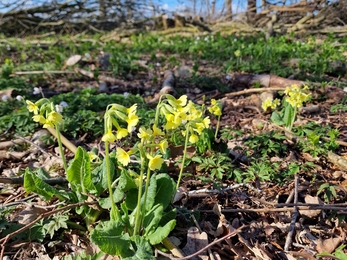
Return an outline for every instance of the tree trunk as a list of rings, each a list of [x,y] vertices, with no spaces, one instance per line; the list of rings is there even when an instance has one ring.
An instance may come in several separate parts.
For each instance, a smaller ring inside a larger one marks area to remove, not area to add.
[[[106,21],[106,9],[105,2],[106,1],[102,0],[97,1],[99,2],[100,19],[100,20],[104,22]]]
[[[226,15],[227,17],[231,17],[232,13],[232,0],[226,0],[225,4],[226,6]]]
[[[248,0],[247,9],[247,16],[248,22],[252,23],[254,20],[255,14],[256,16],[256,0]]]

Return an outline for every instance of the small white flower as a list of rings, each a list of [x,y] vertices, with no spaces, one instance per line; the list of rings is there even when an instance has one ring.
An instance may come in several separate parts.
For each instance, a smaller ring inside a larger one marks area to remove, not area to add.
[[[234,42],[237,42],[237,38],[234,38]]]
[[[33,95],[37,95],[41,93],[41,88],[34,87]]]
[[[346,87],[342,90],[345,92],[347,92],[347,87]]]
[[[161,65],[158,61],[156,64],[157,67],[160,67]]]
[[[209,42],[209,37],[207,35],[204,40],[207,42]]]
[[[37,45],[37,47],[40,47],[41,46],[39,42]]]
[[[11,50],[11,46],[8,44],[7,43],[6,47],[9,52]]]
[[[123,94],[124,98],[127,98],[130,94],[131,93],[125,92]]]
[[[92,56],[88,53],[85,53],[84,56],[87,60],[88,59]]]
[[[60,105],[55,105],[55,108],[56,112],[61,113],[63,112],[63,107]]]
[[[24,99],[22,96],[18,95],[17,94],[16,99],[19,101],[23,101]]]
[[[197,41],[201,39],[200,38],[199,35],[196,39]]]
[[[226,77],[226,80],[230,80],[231,78],[230,74],[229,76],[228,74]]]
[[[1,101],[6,101],[10,98],[6,95],[3,95],[1,99],[3,100]]]
[[[64,101],[62,101],[58,104],[64,108],[68,107],[68,103]]]

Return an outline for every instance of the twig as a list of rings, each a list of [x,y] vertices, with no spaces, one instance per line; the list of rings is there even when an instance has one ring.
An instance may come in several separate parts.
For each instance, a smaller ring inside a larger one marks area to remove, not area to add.
[[[297,204],[293,207],[287,207],[291,204],[285,204],[285,206],[281,208],[270,208],[250,209],[224,209],[223,208],[222,213],[228,213],[249,212],[286,212],[284,211],[292,212],[296,210],[295,207],[299,210],[315,210],[319,209],[326,210],[347,211],[347,210],[346,206],[333,206],[329,205],[313,204],[312,205],[308,204]],[[201,213],[214,213],[213,210],[200,210]],[[306,205],[304,206],[298,206],[300,205]]]
[[[9,234],[4,238],[0,239],[1,246],[4,247],[7,240],[12,237],[30,228],[35,224],[41,220],[51,216],[62,211],[64,211],[77,207],[92,205],[98,204],[98,202],[96,201],[84,201],[86,202],[82,202],[68,205],[64,207],[51,211],[42,214],[37,218],[31,222],[19,229]]]
[[[179,258],[175,258],[158,250],[158,253],[170,258],[170,259],[175,260],[187,260],[192,258],[207,250],[207,249],[220,242],[233,236],[234,236],[240,232],[244,226],[239,227],[241,228],[236,229],[232,232],[212,242],[200,250],[196,252],[195,253],[185,257]]]
[[[299,214],[297,206],[294,206],[294,213],[289,227],[289,231],[287,235],[285,243],[284,250],[286,253],[289,249],[290,245],[292,242],[293,235],[295,228],[295,224]],[[299,188],[299,179],[297,174],[295,174],[295,178],[294,182],[295,186],[294,200],[294,204],[298,202],[298,197],[299,191],[298,186]]]
[[[230,97],[237,96],[245,94],[257,93],[259,92],[276,91],[285,90],[285,87],[281,87],[283,88],[258,88],[246,89],[241,91],[230,93],[226,93],[225,96]]]
[[[17,134],[14,135],[14,136],[19,139],[23,140],[23,141],[28,143],[37,148],[43,153],[49,157],[50,157],[52,156],[38,145],[31,141]]]
[[[16,177],[12,178],[6,177],[0,177],[0,183],[13,184],[23,184],[24,182],[24,178],[22,177]],[[43,179],[44,182],[51,185],[62,184],[68,183],[67,179],[65,178],[61,178],[61,177],[59,178]]]

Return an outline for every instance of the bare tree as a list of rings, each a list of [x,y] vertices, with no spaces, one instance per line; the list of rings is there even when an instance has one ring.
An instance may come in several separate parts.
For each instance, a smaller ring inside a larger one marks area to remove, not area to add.
[[[256,14],[256,0],[248,0],[247,5],[247,18],[249,22],[253,22],[254,18]]]
[[[225,1],[226,11],[226,15],[227,17],[231,17],[232,13],[232,0],[227,0]]]

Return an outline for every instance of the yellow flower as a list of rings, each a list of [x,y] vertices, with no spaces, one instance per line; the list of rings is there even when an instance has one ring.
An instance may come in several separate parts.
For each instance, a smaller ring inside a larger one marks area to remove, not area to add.
[[[137,115],[135,114],[131,114],[127,117],[126,121],[128,125],[127,130],[128,128],[128,132],[132,132],[134,126],[135,127],[139,121],[139,119]]]
[[[148,165],[151,170],[155,170],[158,169],[158,171],[161,167],[164,161],[161,157],[161,155],[157,155],[154,157],[150,156],[152,155],[147,154],[147,158],[149,159],[149,163]]]
[[[88,152],[87,152],[89,156],[91,162],[92,161],[97,161],[99,158],[94,152],[90,151]]]
[[[143,142],[148,140],[152,135],[153,133],[151,129],[147,129],[143,127],[142,126],[139,130],[138,136]]]
[[[190,138],[189,136],[189,141],[190,143],[194,143],[198,142],[199,138],[197,135],[193,134],[191,134]]]
[[[49,113],[47,119],[46,124],[47,122],[48,121],[55,125],[59,125],[58,124],[63,122],[63,118],[61,114],[57,112],[54,111]]]
[[[272,101],[271,108],[274,109],[278,106],[280,105],[280,100],[278,99],[276,99]]]
[[[54,128],[55,127],[53,123],[50,121],[46,120],[43,126],[43,128],[49,128],[47,127]]]
[[[207,128],[209,127],[211,122],[208,116],[204,118],[203,121],[204,127]]]
[[[270,97],[268,97],[264,102],[263,100],[262,107],[265,112],[266,110],[267,112],[268,108],[271,108],[272,104],[272,101]]]
[[[168,148],[168,144],[167,140],[165,140],[161,141],[158,145],[160,150],[163,154],[166,154],[166,149]]]
[[[33,112],[36,116],[37,115],[39,110],[38,106],[34,103],[28,100],[26,100],[27,106],[27,110],[28,108],[29,112]]]
[[[216,116],[220,116],[222,115],[221,106],[220,108],[220,103],[218,102],[214,99],[212,99],[211,102],[211,107],[208,108],[208,109],[210,113],[216,115]]]
[[[118,128],[117,131],[116,135],[116,139],[119,140],[127,136],[128,134],[128,130],[124,128]]]
[[[170,105],[175,108],[182,107],[184,107],[187,103],[187,97],[186,95],[182,95],[179,99],[177,99],[171,95],[167,94],[165,95]]]
[[[305,85],[303,89],[301,89],[296,85],[292,85],[291,87],[287,87],[284,92],[287,95],[286,100],[289,104],[293,107],[299,108],[303,106],[303,102],[305,102],[309,100],[311,96],[310,94],[307,94],[302,91],[308,89],[307,85],[306,87]]]
[[[116,136],[110,131],[108,132],[102,137],[102,141],[105,142],[114,142],[116,140]]]
[[[116,157],[117,159],[122,165],[127,166],[129,164],[130,160],[130,154],[131,152],[128,153],[121,148],[119,147],[117,147],[116,152]]]
[[[126,110],[126,111],[128,115],[128,116],[134,114],[136,114],[137,104],[132,105],[129,109],[128,107]]]
[[[152,128],[153,130],[153,134],[154,138],[156,136],[163,136],[164,134],[164,132],[159,128],[155,125],[154,124]]]
[[[46,119],[41,115],[35,115],[31,118],[33,118],[33,121],[38,122],[41,124],[45,124],[46,123]]]
[[[240,57],[241,55],[241,51],[240,50],[236,50],[234,53],[234,54],[236,57]]]

